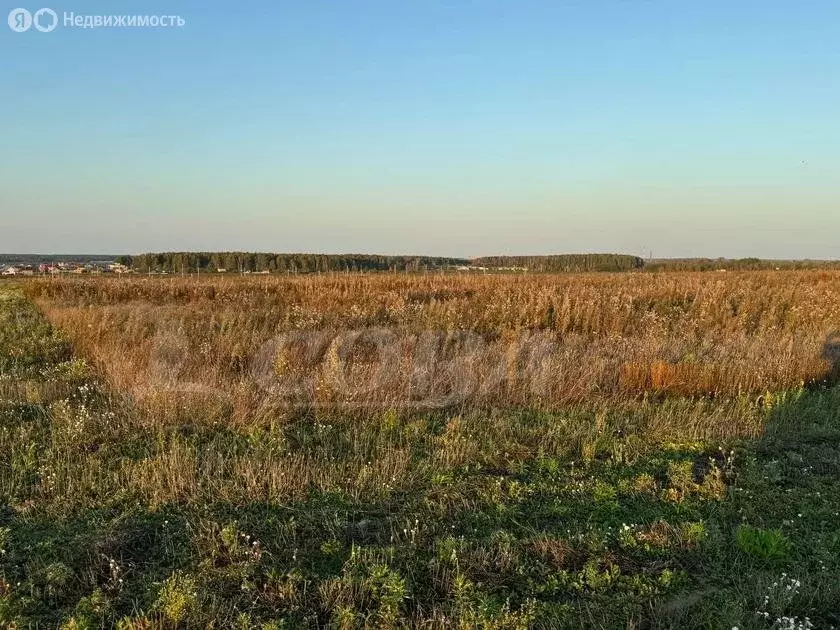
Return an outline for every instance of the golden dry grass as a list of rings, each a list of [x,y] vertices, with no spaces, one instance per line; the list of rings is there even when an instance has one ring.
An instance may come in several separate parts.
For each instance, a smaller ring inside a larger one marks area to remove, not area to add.
[[[718,396],[783,390],[828,378],[832,363],[825,350],[828,337],[840,326],[840,273],[832,271],[781,272],[536,275],[331,275],[251,279],[235,277],[47,280],[28,283],[27,289],[54,324],[69,332],[77,351],[100,366],[115,387],[170,413],[196,396],[229,421],[246,424],[275,403],[389,408],[403,406],[510,405],[546,408],[587,400],[657,394]]]

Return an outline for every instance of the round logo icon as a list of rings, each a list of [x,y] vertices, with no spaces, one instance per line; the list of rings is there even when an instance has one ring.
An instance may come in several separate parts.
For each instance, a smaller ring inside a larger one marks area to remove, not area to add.
[[[47,33],[50,32],[56,28],[58,24],[58,17],[55,11],[49,8],[41,8],[34,14],[33,21],[35,28],[41,32]]]
[[[11,29],[16,32],[25,32],[31,27],[33,20],[31,13],[27,10],[23,8],[17,8],[10,11],[8,18],[8,24]],[[57,22],[57,15],[56,17],[56,24]]]

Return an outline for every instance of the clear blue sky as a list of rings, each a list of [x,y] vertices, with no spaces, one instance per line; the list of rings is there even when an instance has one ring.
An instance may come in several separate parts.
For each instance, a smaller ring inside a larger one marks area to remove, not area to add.
[[[591,251],[652,252],[656,256],[840,257],[840,1],[728,0],[317,0],[246,2],[60,2],[48,4],[60,14],[177,14],[187,20],[184,28],[58,28],[50,33],[16,33],[0,21],[0,252],[126,252],[224,249],[473,255]],[[41,7],[17,0],[3,9]]]

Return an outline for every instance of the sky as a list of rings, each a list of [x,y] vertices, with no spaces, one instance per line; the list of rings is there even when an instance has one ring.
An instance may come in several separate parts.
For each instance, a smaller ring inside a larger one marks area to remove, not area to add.
[[[658,257],[840,258],[840,1],[708,0],[326,0],[215,2],[184,0],[43,1],[58,14],[58,26],[51,32],[16,32],[0,21],[0,253],[125,253],[224,250],[349,253],[415,253],[462,256],[580,252],[619,252]],[[65,25],[65,16],[178,15],[185,26],[81,28]],[[26,0],[0,7],[4,16],[15,8],[40,9]]]

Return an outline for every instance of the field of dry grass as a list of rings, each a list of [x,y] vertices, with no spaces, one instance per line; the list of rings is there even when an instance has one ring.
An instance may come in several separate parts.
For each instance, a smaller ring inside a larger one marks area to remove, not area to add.
[[[633,399],[645,394],[717,396],[783,390],[824,379],[833,365],[823,349],[840,322],[840,272],[804,272],[458,276],[334,275],[252,280],[239,278],[48,281],[30,284],[27,289],[54,324],[69,332],[78,351],[101,366],[115,387],[143,397],[166,383],[185,383],[224,393],[234,403],[236,419],[246,420],[253,411],[253,381],[298,384],[295,402],[313,404],[377,403],[380,407],[465,404],[536,406],[542,408],[595,399]]]
[[[782,628],[763,621],[763,612],[836,622],[840,591],[825,572],[840,567],[832,549],[840,543],[840,529],[830,524],[840,451],[823,443],[840,433],[836,383],[840,344],[840,271],[530,275],[361,275],[35,279],[3,291],[0,378],[0,448],[10,456],[0,469],[0,553],[0,622],[92,624],[241,627],[707,627]],[[796,572],[812,591],[774,599],[771,585],[783,569]]]

